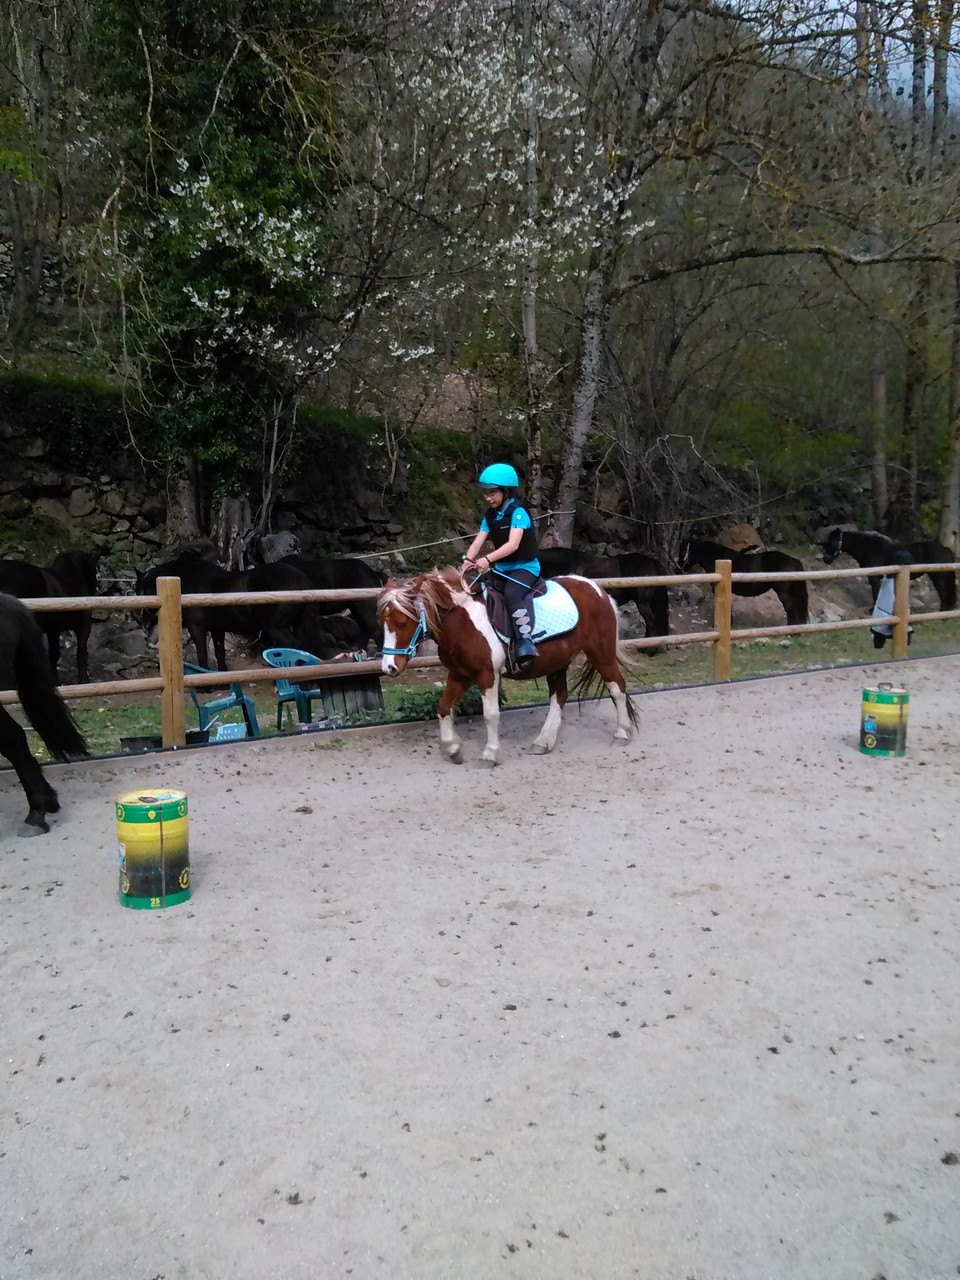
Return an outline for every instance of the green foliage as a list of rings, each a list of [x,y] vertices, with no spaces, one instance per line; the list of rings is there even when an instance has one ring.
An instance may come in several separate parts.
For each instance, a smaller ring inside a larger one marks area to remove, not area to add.
[[[729,402],[720,414],[711,439],[719,457],[725,462],[742,467],[755,465],[766,484],[786,488],[824,472],[848,465],[851,449],[856,447],[856,438],[847,433],[824,427],[815,433],[794,420],[777,417],[769,404],[758,396],[743,396]]]
[[[34,434],[52,445],[54,461],[59,468],[89,474],[92,470],[109,468],[128,441],[127,425],[130,415],[119,389],[95,378],[44,377],[16,370],[0,370],[0,415],[18,428],[21,434]]]
[[[202,6],[182,0],[93,0],[91,37],[98,90],[131,181],[123,201],[122,254],[118,264],[126,299],[124,342],[137,355],[147,395],[156,406],[163,454],[172,465],[188,453],[198,459],[216,488],[227,491],[250,483],[259,462],[264,425],[279,416],[287,425],[298,382],[318,354],[303,341],[304,315],[322,302],[328,236],[325,204],[331,184],[336,92],[328,71],[333,5],[321,2],[214,0]]]
[[[28,150],[24,134],[23,117],[22,112],[16,107],[0,104],[0,173],[13,180],[28,183],[36,181],[36,171],[35,160]]]
[[[444,690],[435,686],[421,688],[407,687],[398,691],[390,706],[390,719],[398,722],[429,720],[436,718],[438,705]],[[456,715],[482,715],[483,709],[481,694],[477,688],[473,686],[455,706],[454,710]],[[501,707],[504,701],[501,693]]]
[[[304,447],[308,448],[320,442],[325,449],[334,448],[367,450],[382,443],[382,420],[367,414],[354,414],[345,409],[310,404],[299,407],[298,414],[301,437]]]

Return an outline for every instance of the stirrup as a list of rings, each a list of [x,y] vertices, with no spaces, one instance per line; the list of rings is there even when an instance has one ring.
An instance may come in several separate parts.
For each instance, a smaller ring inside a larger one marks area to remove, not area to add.
[[[533,664],[537,660],[538,654],[536,646],[530,639],[518,641],[515,648],[515,659],[518,666],[524,666]]]

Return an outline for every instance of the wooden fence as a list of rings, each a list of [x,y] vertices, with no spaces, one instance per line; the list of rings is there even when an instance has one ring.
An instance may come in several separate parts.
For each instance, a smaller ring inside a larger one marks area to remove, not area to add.
[[[379,672],[379,658],[361,662],[324,662],[312,667],[255,667],[186,676],[183,670],[182,610],[186,607],[290,602],[344,602],[377,598],[378,589],[320,590],[301,592],[180,594],[179,578],[160,578],[155,596],[111,596],[28,599],[23,602],[35,612],[93,610],[158,611],[159,676],[60,687],[66,698],[83,698],[160,691],[163,746],[185,745],[185,690],[189,687],[221,686],[227,683],[271,682],[282,676],[300,679]],[[891,661],[906,658],[909,624],[960,618],[960,610],[909,614],[909,591],[911,575],[956,570],[960,563],[895,565],[869,568],[810,570],[763,574],[733,574],[731,561],[718,561],[714,573],[597,579],[598,584],[607,588],[711,584],[715,587],[713,629],[704,631],[623,641],[628,650],[702,643],[713,644],[713,678],[719,682],[732,678],[732,644],[745,640],[870,627],[871,617],[816,623],[734,629],[732,625],[733,585],[835,579],[896,575]],[[410,668],[441,667],[438,658],[412,658]],[[0,692],[0,703],[16,703],[15,691]]]

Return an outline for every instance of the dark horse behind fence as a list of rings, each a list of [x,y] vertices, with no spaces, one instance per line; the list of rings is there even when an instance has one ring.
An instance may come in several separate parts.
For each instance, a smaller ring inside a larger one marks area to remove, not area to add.
[[[49,598],[59,596],[92,596],[97,594],[99,554],[93,552],[75,549],[60,553],[47,569],[23,561],[11,559],[0,561],[0,591],[21,598]],[[85,684],[88,680],[88,642],[93,618],[89,611],[72,611],[58,612],[37,612],[36,619],[46,639],[49,658],[54,675],[58,678],[62,633],[74,632],[77,644],[76,657],[78,681]]]
[[[285,557],[275,563],[293,566],[304,574],[313,588],[326,590],[363,588],[380,590],[387,576],[357,557],[329,558],[315,558],[297,554]],[[341,634],[346,641],[364,646],[372,639],[379,647],[381,631],[378,624],[376,600],[371,598],[345,601],[313,602],[313,610],[324,619],[322,626],[334,628],[334,635]],[[345,610],[352,616],[358,630],[355,638],[342,633],[333,616]]]
[[[688,573],[696,566],[714,573],[717,560],[731,560],[733,574],[800,572],[805,568],[799,559],[778,551],[737,552],[717,543],[702,539],[689,539],[681,548],[678,560],[681,573]],[[785,609],[787,623],[791,625],[806,625],[809,615],[807,581],[787,581],[731,584],[733,594],[745,597],[755,597],[773,590]]]
[[[195,648],[198,664],[208,668],[208,636],[212,641],[218,669],[227,670],[224,635],[228,632],[256,640],[261,649],[273,647],[308,648],[319,657],[333,656],[338,647],[332,636],[310,627],[311,606],[296,600],[251,605],[193,605],[183,608],[183,623]],[[182,594],[216,594],[238,592],[303,592],[311,589],[311,582],[298,568],[281,562],[260,565],[247,571],[231,572],[193,552],[186,553],[136,576],[136,592],[140,595],[155,595],[157,580],[162,577],[180,578]],[[157,621],[152,612],[143,619],[149,630]]]
[[[542,576],[549,579],[562,575],[577,574],[592,578],[643,577],[664,575],[665,570],[655,559],[642,553],[625,553],[612,557],[605,557],[569,548],[549,548],[538,551]],[[608,593],[620,607],[633,602],[644,623],[646,637],[669,636],[669,603],[667,587],[662,585],[648,587],[610,588]],[[650,648],[646,653],[655,653],[656,649]]]
[[[89,755],[88,748],[56,686],[44,649],[43,636],[33,616],[17,599],[0,594],[0,689],[16,691],[23,711],[54,758],[61,761]],[[45,817],[59,809],[58,798],[30,751],[25,731],[4,706],[0,705],[0,752],[13,765],[27,798],[29,811],[21,834],[35,835],[50,830]]]
[[[481,759],[485,764],[499,765],[499,685],[507,663],[507,651],[490,624],[484,603],[464,590],[455,568],[423,573],[404,583],[388,582],[378,598],[378,614],[384,629],[382,672],[392,677],[402,672],[420,640],[429,634],[436,640],[440,660],[447,670],[446,686],[437,709],[442,749],[452,762],[462,762],[461,745],[454,726],[453,707],[473,685],[481,691],[487,740]],[[580,617],[572,628],[560,635],[537,641],[538,660],[522,673],[510,672],[511,679],[546,676],[551,698],[544,726],[529,750],[541,755],[554,749],[567,696],[567,669],[580,652],[588,659],[572,690],[575,696],[589,692],[595,686],[605,687],[615,703],[618,718],[614,742],[626,742],[639,722],[635,705],[627,693],[623,668],[627,657],[618,643],[617,607],[603,589],[579,577],[566,577],[558,580],[574,600]]]
[[[912,562],[918,564],[952,563],[956,558],[949,548],[935,541],[922,541],[906,544],[896,543],[882,534],[844,530],[835,526],[829,532],[822,545],[824,562],[831,565],[842,552],[849,555],[863,568],[895,564],[897,552],[907,552]],[[957,601],[957,586],[955,570],[929,571],[929,576],[936,589],[942,611],[955,610]],[[882,580],[880,574],[868,578],[874,603]]]

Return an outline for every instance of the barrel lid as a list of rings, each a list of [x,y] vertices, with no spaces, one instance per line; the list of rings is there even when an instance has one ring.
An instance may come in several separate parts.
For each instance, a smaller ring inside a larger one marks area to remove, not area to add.
[[[168,821],[175,818],[185,816],[187,809],[187,797],[185,792],[179,790],[167,789],[148,790],[144,789],[124,793],[116,799],[116,808],[118,820],[139,822]]]
[[[863,688],[863,700],[867,702],[897,702],[906,701],[909,697],[908,691],[904,687],[888,683],[882,683],[877,686]]]

